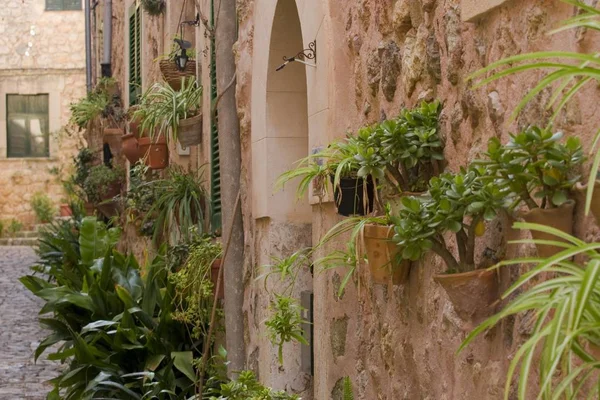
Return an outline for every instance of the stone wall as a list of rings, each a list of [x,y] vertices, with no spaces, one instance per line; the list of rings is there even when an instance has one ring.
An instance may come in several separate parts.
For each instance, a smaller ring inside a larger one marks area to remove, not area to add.
[[[309,117],[322,97],[327,100],[327,117],[321,122],[309,120],[309,149],[383,118],[395,116],[403,106],[413,106],[421,100],[439,99],[443,102],[442,125],[449,171],[456,171],[485,149],[488,139],[495,136],[506,142],[509,133],[531,124],[544,124],[551,112],[543,107],[551,93],[541,92],[513,123],[508,117],[524,94],[533,87],[541,75],[538,71],[511,77],[475,90],[467,79],[469,74],[503,57],[536,50],[559,49],[593,52],[600,41],[591,31],[568,32],[549,38],[544,33],[575,13],[573,7],[555,0],[488,1],[490,10],[469,8],[469,18],[461,15],[462,2],[471,8],[472,0],[353,0],[297,1],[305,47],[317,37],[318,58],[316,71],[307,68]],[[315,399],[341,399],[341,378],[351,376],[357,399],[428,399],[501,399],[507,368],[517,346],[525,340],[532,324],[527,318],[510,319],[476,340],[474,344],[459,355],[454,353],[475,322],[460,319],[445,293],[431,277],[445,268],[433,254],[413,264],[408,285],[388,287],[371,283],[369,275],[361,268],[341,299],[335,297],[344,269],[314,273],[315,317]],[[235,49],[238,56],[238,104],[243,144],[243,199],[247,260],[247,313],[249,365],[257,370],[263,381],[281,388],[295,388],[295,381],[287,375],[294,370],[293,360],[276,369],[272,357],[258,355],[277,351],[264,341],[266,295],[254,278],[265,258],[283,253],[263,217],[257,220],[252,207],[254,196],[271,196],[271,192],[257,191],[252,177],[253,157],[252,136],[256,118],[264,117],[255,111],[266,109],[255,92],[268,89],[254,68],[268,58],[269,40],[273,12],[264,14],[262,1],[240,0],[237,7],[240,17],[239,40]],[[590,84],[559,114],[554,127],[581,138],[586,151],[600,123],[595,107],[599,87]],[[490,223],[477,253],[480,257],[487,245],[506,257],[532,253],[532,247],[507,247],[506,236],[517,237],[505,219]],[[313,245],[339,219],[331,203],[313,206]],[[598,228],[584,218],[579,204],[575,232],[582,238],[598,237]],[[506,288],[519,271],[506,269],[500,275],[501,289]],[[255,162],[271,162],[281,155],[275,151]],[[319,74],[324,74],[327,84],[311,89]],[[323,21],[310,14],[315,8],[324,15]]]
[[[82,139],[78,132],[63,129],[70,117],[68,105],[85,94],[84,20],[82,11],[45,11],[45,0],[9,0],[0,6],[0,99],[0,186],[0,220],[17,219],[28,225],[34,223],[35,219],[29,202],[34,192],[43,192],[51,198],[56,206],[65,199],[59,177],[65,179],[70,172],[70,164]],[[6,94],[34,94],[49,93],[50,143],[50,159],[6,159]],[[62,175],[51,174],[51,170],[59,171]]]

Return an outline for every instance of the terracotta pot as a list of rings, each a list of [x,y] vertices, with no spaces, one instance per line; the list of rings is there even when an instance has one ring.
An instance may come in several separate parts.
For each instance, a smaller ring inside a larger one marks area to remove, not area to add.
[[[102,196],[102,201],[98,204],[96,204],[96,208],[106,217],[110,218],[118,214],[118,203],[112,199],[120,194],[121,188],[121,183],[115,183],[110,186],[108,191]]]
[[[160,136],[152,142],[150,137],[141,137],[138,142],[141,156],[144,158],[146,165],[153,169],[163,169],[167,167],[169,158],[168,153],[168,149],[166,140],[164,136]]]
[[[124,132],[124,130],[120,128],[104,128],[103,135],[103,143],[108,143],[110,147],[112,153],[114,157],[118,157],[121,153],[122,143],[121,143]]]
[[[492,311],[490,306],[497,300],[498,292],[498,284],[497,275],[495,270],[476,270],[471,272],[452,274],[444,274],[434,275],[434,280],[439,283],[446,292],[456,311],[459,316],[464,319],[476,319]]]
[[[202,140],[202,114],[198,115],[190,118],[184,119],[179,122],[177,137],[182,147],[189,147],[189,146],[201,144]]]
[[[86,202],[85,204],[84,202],[84,207],[86,216],[93,216],[95,212],[95,208],[94,204],[90,202]]]
[[[594,188],[591,203],[590,210],[592,214],[595,218],[598,225],[600,225],[600,180],[595,180]],[[585,198],[587,190],[587,184],[583,185],[577,182],[576,190],[580,192]]]
[[[218,259],[213,262],[213,263],[211,267],[211,280],[214,286],[214,290],[216,290],[218,275],[220,266],[221,266],[222,259]],[[224,274],[222,274],[221,279],[219,291],[217,297],[219,299],[224,299],[224,283],[223,278]]]
[[[140,158],[140,151],[138,143],[138,140],[135,135],[130,133],[123,136],[121,143],[122,152],[131,164],[135,164]]]
[[[558,208],[544,209],[538,208],[521,213],[522,217],[526,222],[540,224],[555,228],[572,235],[574,207],[575,201],[569,200]],[[537,247],[538,256],[544,258],[551,257],[565,248],[557,246],[538,244]],[[565,242],[566,241],[553,235],[537,231],[531,231],[532,239],[559,241]]]
[[[63,217],[68,217],[73,215],[73,213],[69,204],[63,203],[64,204],[60,204],[60,216]]]
[[[365,181],[363,178],[340,178],[339,186],[334,188],[334,198],[338,214],[345,216],[358,215],[365,215],[373,211],[374,195],[375,186],[371,177],[366,179],[366,188],[364,187]],[[332,184],[334,181],[334,176],[331,176]],[[365,193],[367,198],[365,202]]]
[[[392,240],[394,233],[393,226],[387,226],[371,224],[366,224],[362,233],[364,246],[372,278],[375,283],[387,284],[391,281],[395,285],[406,283],[408,280],[410,269],[410,261],[404,259],[398,264],[399,247]]]

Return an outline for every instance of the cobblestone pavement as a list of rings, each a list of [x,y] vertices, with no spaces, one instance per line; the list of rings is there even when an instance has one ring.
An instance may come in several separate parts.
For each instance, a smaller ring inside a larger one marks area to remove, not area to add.
[[[46,381],[56,376],[60,364],[44,360],[44,355],[35,364],[33,357],[34,351],[40,341],[46,336],[44,330],[38,325],[37,316],[42,302],[22,286],[18,278],[29,273],[29,268],[36,260],[36,255],[30,247],[0,247],[0,400],[43,400],[51,387]]]

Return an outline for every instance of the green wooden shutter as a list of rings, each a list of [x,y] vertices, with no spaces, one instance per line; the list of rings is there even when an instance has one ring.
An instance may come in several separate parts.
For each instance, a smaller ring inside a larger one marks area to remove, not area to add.
[[[220,232],[222,224],[221,193],[220,164],[218,134],[218,114],[215,110],[215,118],[211,125],[210,140],[210,175],[212,219],[212,228],[214,232]],[[213,104],[217,96],[216,58],[215,43],[215,39],[212,35],[211,42],[210,80],[211,84],[210,90],[211,98],[211,104]],[[211,26],[214,26],[214,0],[211,0]]]
[[[141,92],[142,79],[141,78],[141,12],[139,6],[134,5],[129,20],[129,104],[133,105],[137,103],[138,97]]]
[[[75,10],[82,10],[82,5],[81,0],[46,0],[46,11],[54,11]]]

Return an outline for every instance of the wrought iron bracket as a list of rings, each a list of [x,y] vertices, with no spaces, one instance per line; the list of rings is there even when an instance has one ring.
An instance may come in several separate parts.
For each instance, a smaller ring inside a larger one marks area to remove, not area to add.
[[[317,52],[316,39],[315,41],[310,42],[308,48],[302,50],[292,57],[283,56],[284,63],[275,69],[276,71],[280,71],[291,62],[298,62],[311,67],[316,67],[317,56]],[[310,63],[305,60],[314,60],[314,63]]]

